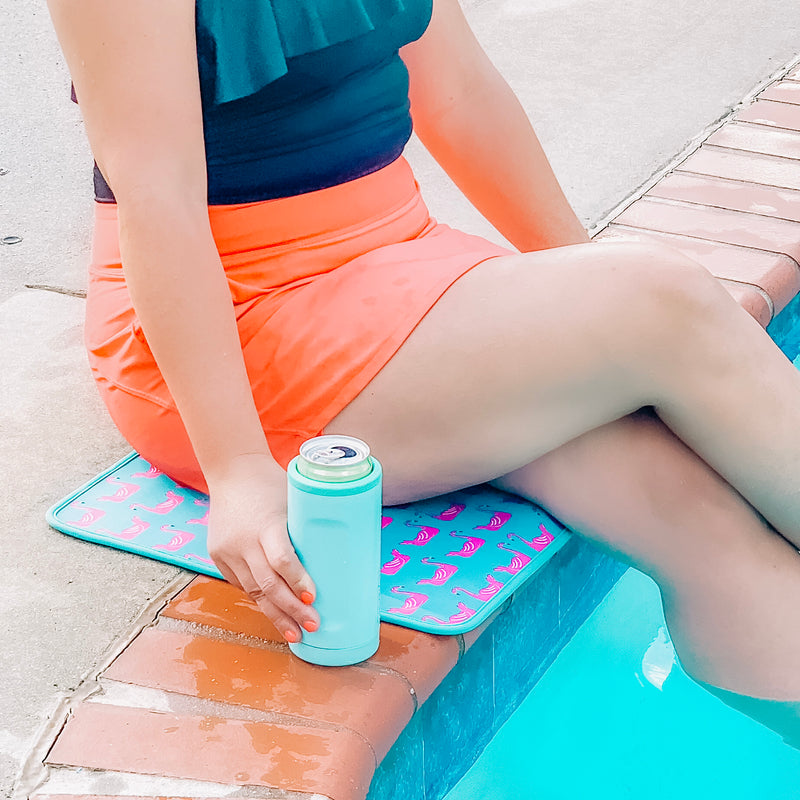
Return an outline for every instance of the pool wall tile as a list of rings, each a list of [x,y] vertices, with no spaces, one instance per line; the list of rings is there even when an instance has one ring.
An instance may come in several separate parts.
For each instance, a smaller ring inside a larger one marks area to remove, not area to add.
[[[554,559],[550,569],[520,593],[509,610],[492,629],[495,642],[495,729],[503,724],[524,697],[541,677],[564,646],[624,571],[626,566],[599,551],[587,541],[574,537]]]
[[[369,800],[398,800],[402,790],[402,800],[425,800],[423,725],[422,714],[418,712],[405,729],[375,772],[368,794]]]
[[[519,591],[505,610],[489,624],[478,638],[473,638],[458,663],[420,709],[377,770],[368,795],[369,800],[387,800],[394,797],[400,776],[423,774],[424,794],[414,789],[413,800],[440,800],[474,762],[483,748],[545,672],[563,647],[627,567],[602,553],[585,540],[573,537],[538,574],[536,578]]]
[[[559,592],[559,577],[562,573],[562,565],[575,545],[572,538],[539,575],[516,595],[508,611],[497,619],[491,630],[494,649],[495,675],[495,717],[493,724],[496,729],[510,714],[530,676],[543,672],[549,654],[558,638],[559,616],[558,610]]]
[[[483,636],[470,648],[421,709],[426,800],[442,797],[477,758],[493,734],[494,712],[494,652],[492,636]]]
[[[578,594],[573,598],[562,596],[561,600],[559,632],[564,645],[569,640],[580,625],[588,618],[600,601],[627,569],[628,566],[610,556],[600,555],[593,570]]]

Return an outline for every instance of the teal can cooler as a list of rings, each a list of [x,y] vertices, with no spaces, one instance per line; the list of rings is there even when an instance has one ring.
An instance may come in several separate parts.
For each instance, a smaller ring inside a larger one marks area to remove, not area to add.
[[[353,437],[330,435],[306,441],[288,467],[288,527],[291,540],[300,560],[314,581],[317,589],[314,606],[320,615],[320,628],[313,633],[303,632],[302,642],[289,644],[291,652],[307,662],[329,666],[357,664],[374,654],[379,644],[380,527],[382,503],[382,469],[364,442]]]

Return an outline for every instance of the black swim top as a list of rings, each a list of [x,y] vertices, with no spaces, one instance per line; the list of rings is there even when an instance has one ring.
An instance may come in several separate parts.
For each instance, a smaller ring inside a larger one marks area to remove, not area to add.
[[[196,26],[207,166],[209,204],[237,204],[295,195],[342,183],[384,167],[400,156],[412,130],[408,97],[408,74],[398,52],[402,46],[420,37],[429,24],[433,0],[196,0]],[[113,192],[95,166],[95,195],[99,202],[114,202]]]

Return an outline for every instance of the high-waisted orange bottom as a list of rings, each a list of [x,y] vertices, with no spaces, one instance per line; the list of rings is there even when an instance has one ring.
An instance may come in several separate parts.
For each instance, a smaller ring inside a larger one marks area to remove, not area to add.
[[[511,252],[482,238],[451,229],[430,217],[408,163],[402,157],[381,170],[340,185],[297,196],[247,204],[209,207],[210,221],[235,306],[243,352],[258,411],[274,458],[285,467],[304,440],[322,433],[326,425],[364,389],[453,282],[479,262]],[[176,480],[204,491],[207,487],[175,405],[144,338],[127,291],[120,262],[116,205],[98,203],[87,305],[86,339],[91,368],[113,420],[134,449]]]

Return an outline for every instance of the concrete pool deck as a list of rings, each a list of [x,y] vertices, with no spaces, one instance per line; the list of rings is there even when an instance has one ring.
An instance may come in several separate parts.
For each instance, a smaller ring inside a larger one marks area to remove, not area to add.
[[[567,192],[587,225],[596,226],[633,193],[657,183],[648,196],[617,217],[616,233],[633,237],[648,229],[693,251],[710,266],[724,263],[729,287],[763,324],[797,292],[800,107],[791,81],[769,87],[760,100],[710,137],[702,150],[685,160],[682,154],[795,60],[800,20],[767,3],[679,4],[667,11],[653,3],[641,4],[635,12],[612,3],[502,2],[465,3],[478,35],[529,111]],[[78,542],[47,529],[43,512],[53,502],[129,450],[109,423],[91,384],[81,346],[81,298],[24,286],[29,283],[80,291],[89,243],[90,161],[44,8],[36,2],[0,0],[5,25],[0,32],[0,69],[8,110],[0,136],[0,213],[0,237],[21,235],[21,243],[0,246],[0,326],[8,360],[3,373],[2,458],[6,489],[0,525],[2,549],[0,616],[3,622],[0,745],[0,791],[10,795],[18,770],[39,740],[39,729],[130,630],[141,612],[144,621],[189,578],[177,569]],[[442,220],[497,239],[414,142],[408,150],[433,213]],[[165,794],[152,782],[137,790],[142,794]],[[662,180],[658,179],[676,159],[684,165]]]

